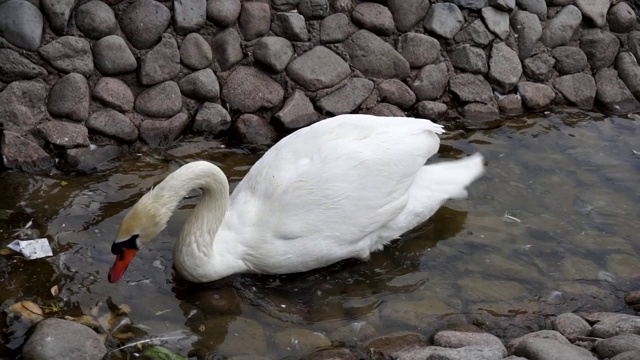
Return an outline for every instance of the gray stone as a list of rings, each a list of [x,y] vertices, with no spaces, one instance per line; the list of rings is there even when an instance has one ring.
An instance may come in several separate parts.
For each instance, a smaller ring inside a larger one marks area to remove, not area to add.
[[[561,9],[557,15],[548,21],[545,26],[540,39],[545,46],[552,48],[559,46],[568,44],[572,37],[575,31],[579,26],[582,20],[582,15],[579,9],[571,4]]]
[[[387,6],[392,14],[396,28],[401,32],[407,32],[419,23],[426,15],[430,7],[430,2],[427,0],[387,0]]]
[[[486,103],[494,103],[494,97],[490,84],[481,75],[474,75],[467,73],[463,73],[451,77],[449,81],[449,87],[451,92],[463,103],[477,102]]]
[[[55,116],[64,117],[76,121],[83,121],[87,119],[89,112],[90,97],[88,84],[86,79],[83,75],[76,73],[71,73],[61,78],[52,88],[48,97],[47,108],[50,114]]]
[[[501,350],[497,348],[474,345],[457,348],[446,348],[431,346],[426,348],[425,353],[429,354],[429,359],[478,359],[486,360],[495,359],[502,359]],[[485,104],[469,104],[463,108],[462,112],[464,117],[476,121],[484,121],[493,120],[499,118],[499,114],[496,109]]]
[[[613,32],[620,33],[626,33],[635,30],[637,23],[637,18],[636,14],[632,8],[625,2],[621,2],[612,7],[608,12],[607,17],[607,21],[609,25],[609,29]]]
[[[128,85],[119,79],[107,77],[102,77],[97,82],[93,90],[93,97],[107,106],[119,111],[127,112],[133,110],[134,101],[134,97]]]
[[[488,78],[493,88],[497,91],[504,94],[509,92],[518,83],[523,71],[522,66],[518,58],[518,54],[504,43],[499,43],[493,45],[489,62],[489,69]]]
[[[337,360],[358,360],[359,358],[350,350],[346,348],[332,348],[318,351],[304,357],[300,360],[328,360],[332,359]]]
[[[488,4],[488,0],[452,0],[451,2],[458,6],[462,8],[465,8],[473,10],[479,10],[487,6]]]
[[[356,109],[371,93],[374,87],[374,83],[368,79],[360,78],[352,78],[347,81],[346,85],[324,97],[318,100],[316,104],[321,111],[325,114],[337,115],[350,113]]]
[[[626,114],[637,110],[640,105],[623,81],[619,77],[617,71],[609,68],[599,69],[595,76],[597,89],[596,98],[600,107],[606,112],[616,114]],[[593,326],[592,333],[597,333],[606,323],[603,321]],[[630,322],[634,327],[636,322],[640,323],[640,320],[636,319]],[[634,331],[626,331],[630,333],[637,333]],[[611,337],[609,336],[601,336],[604,337]]]
[[[123,39],[116,35],[110,35],[98,40],[94,45],[93,51],[95,66],[99,72],[105,75],[118,75],[132,72],[136,70],[137,66],[137,61]]]
[[[506,12],[498,10],[493,7],[486,7],[481,10],[482,17],[488,29],[502,40],[506,39],[510,32],[509,21],[509,14]]]
[[[120,147],[116,145],[108,145],[106,146],[95,146],[82,148],[68,149],[64,152],[62,160],[60,164],[63,168],[75,171],[86,172],[91,172],[97,170],[102,169],[106,163],[116,158],[120,155],[121,151]]]
[[[522,114],[524,112],[522,104],[522,101],[520,96],[516,94],[507,94],[509,95],[501,96],[498,100],[498,105],[500,112],[506,115],[510,115],[510,116]]]
[[[446,39],[453,39],[454,35],[459,31],[464,23],[464,17],[461,11],[455,4],[449,3],[437,3],[432,5],[427,14],[424,24],[425,30],[432,32]]]
[[[395,105],[387,103],[379,103],[374,106],[366,111],[366,114],[377,116],[392,117],[406,117],[404,111]]]
[[[610,67],[614,62],[620,47],[620,40],[609,32],[598,29],[585,29],[582,34],[580,41],[580,47],[584,52],[587,57],[589,63],[594,70]]]
[[[250,41],[268,34],[271,26],[271,13],[269,4],[260,2],[243,2],[242,8],[238,22],[239,23],[239,27],[245,41]]]
[[[477,19],[457,33],[453,39],[459,43],[475,45],[480,46],[484,46],[488,44],[496,37],[490,32],[488,30],[480,19]]]
[[[542,28],[538,17],[530,12],[517,10],[511,19],[511,25],[518,39],[518,55],[521,60],[528,58],[533,53],[534,47],[542,35]]]
[[[591,336],[602,338],[607,338],[626,333],[640,335],[640,317],[626,314],[614,314],[608,316],[597,323],[592,327]],[[606,69],[606,72],[604,69],[596,74],[596,82],[598,85],[598,92],[600,92],[601,80],[607,80],[608,76],[618,75],[611,69]],[[618,85],[611,88],[610,98],[616,97],[615,88],[620,86],[621,80],[617,80]],[[598,96],[600,101],[600,93]]]
[[[256,61],[263,64],[272,71],[279,74],[285,70],[294,53],[294,49],[291,43],[287,39],[280,37],[263,37],[255,43],[253,55]]]
[[[45,102],[47,95],[47,87],[40,82],[32,81],[13,81],[0,93],[0,123],[5,129],[20,132],[27,130],[43,118],[46,114]]]
[[[199,70],[210,66],[213,59],[213,55],[211,47],[207,41],[198,33],[191,33],[184,38],[180,47],[180,61],[186,66],[194,70]]]
[[[368,77],[387,79],[385,78],[395,78],[404,79],[409,75],[410,67],[408,62],[394,48],[374,34],[366,30],[359,30],[345,41],[344,47],[350,59],[351,64],[364,75]]]
[[[449,79],[446,63],[440,63],[436,65],[428,65],[422,68],[414,81],[411,85],[411,89],[416,94],[417,101],[432,100],[438,99],[446,89]]]
[[[54,165],[54,159],[48,154],[36,143],[31,138],[6,130],[2,132],[0,144],[4,166],[10,169],[14,169],[30,173],[44,173],[51,169]],[[22,358],[29,359],[29,355],[25,355],[25,351],[33,352],[38,351],[45,351],[48,349],[40,342],[31,342],[31,338],[23,348]],[[68,358],[69,353],[66,353],[59,358]],[[50,359],[45,356],[40,359]],[[64,347],[67,343],[59,345]],[[44,319],[42,322],[49,321]]]
[[[57,70],[66,73],[74,72],[79,73],[85,76],[91,76],[94,70],[94,62],[89,42],[83,38],[71,36],[63,36],[41,47],[38,51],[43,58],[48,62]],[[0,64],[3,62],[0,59]]]
[[[515,355],[521,356],[530,359],[550,359],[557,358],[558,354],[562,354],[562,359],[567,360],[596,360],[596,357],[589,351],[574,345],[560,343],[553,340],[547,339],[532,338],[521,342],[515,350]]]
[[[407,332],[398,332],[375,338],[365,344],[365,348],[387,356],[387,358],[398,359],[410,359],[411,357],[407,356],[401,356],[403,351],[410,349],[421,349],[425,348],[425,339],[419,334]],[[426,359],[426,356],[422,357],[412,357],[417,359],[423,358]]]
[[[475,47],[466,44],[464,45],[458,46],[449,53],[449,59],[454,67],[461,70],[473,73],[485,74],[488,70],[486,54],[481,48]]]
[[[241,40],[240,36],[235,29],[229,28],[222,31],[215,36],[211,41],[211,47],[216,50],[213,54],[215,60],[222,71],[226,71],[242,60],[244,56],[241,45]]]
[[[309,35],[307,29],[305,20],[302,15],[294,13],[276,13],[273,17],[271,28],[274,34],[290,40],[300,42],[309,40]]]
[[[617,56],[616,63],[616,68],[618,72],[621,79],[629,89],[636,99],[640,99],[640,66],[633,55],[628,52],[622,52]]]
[[[277,134],[267,120],[252,114],[243,114],[236,120],[234,127],[234,132],[241,142],[245,144],[256,145],[263,145],[276,143],[277,138]]]
[[[390,36],[395,29],[395,25],[393,17],[389,9],[382,5],[369,2],[365,2],[357,5],[351,14],[353,22],[360,27],[370,31],[381,36]]]
[[[304,93],[303,91],[296,89],[290,97],[285,102],[281,110],[273,116],[274,118],[280,122],[286,129],[292,130],[304,127],[316,122],[319,120],[319,116],[308,97]]]
[[[556,48],[551,52],[552,56],[556,59],[555,68],[560,74],[571,74],[581,72],[588,66],[587,58],[584,52],[580,48],[568,46],[561,46]]]
[[[209,20],[223,27],[228,27],[234,24],[237,20],[241,11],[241,4],[240,0],[208,0],[206,13]]]
[[[327,48],[323,46],[316,46],[311,50],[294,59],[289,65],[286,70],[289,77],[305,88],[309,90],[313,91],[334,86],[347,77],[351,72],[348,64],[337,55]]]
[[[510,13],[514,11],[516,6],[516,1],[514,0],[489,0],[489,5],[499,10],[506,11],[504,12]]]
[[[152,147],[167,147],[173,143],[183,132],[188,126],[190,121],[189,116],[185,113],[180,113],[167,120],[144,120],[140,125],[140,138],[145,142]]]
[[[246,113],[254,112],[262,108],[272,108],[280,104],[284,97],[284,91],[281,86],[266,74],[253,67],[242,66],[238,66],[231,74],[222,89],[222,97],[232,109],[236,109]]]
[[[207,68],[207,69],[200,70],[186,76],[180,80],[179,85],[182,94],[188,97],[199,100],[208,101],[213,101],[218,99],[220,94],[220,88],[218,80],[215,74],[211,69]]]
[[[401,81],[397,79],[388,79],[380,83],[377,88],[381,100],[400,107],[403,108],[410,108],[416,101],[416,96],[410,88]]]
[[[177,76],[180,70],[180,54],[177,43],[171,34],[163,34],[160,43],[141,58],[140,65],[140,80],[143,85],[154,85],[167,80],[170,80]]]
[[[469,103],[462,108],[460,112],[465,120],[470,120],[472,123],[467,123],[466,127],[471,128],[482,128],[487,123],[500,119],[500,114],[498,110],[495,106],[483,103]],[[498,359],[501,355],[500,349],[477,346],[469,346],[458,349],[441,349],[433,352],[433,357],[444,356],[445,358],[462,359],[476,358],[481,359]]]
[[[326,17],[330,14],[330,8],[328,0],[300,0],[298,6],[298,10],[305,18],[310,19],[320,19]]]
[[[536,83],[523,81],[517,84],[517,90],[522,99],[524,105],[529,109],[533,111],[540,111],[549,107],[555,98],[555,93],[552,88],[544,84],[540,84]]]
[[[640,350],[635,350],[631,351],[628,351],[617,355],[611,358],[610,360],[636,360],[640,358]]]
[[[42,15],[36,6],[27,1],[19,0],[10,0],[0,4],[0,36],[4,37],[9,42],[16,46],[29,51],[34,51],[38,49],[41,43],[43,31],[43,19]]]
[[[55,120],[51,120],[41,124],[37,128],[39,132],[48,143],[60,148],[71,148],[90,145],[87,128],[84,125]]]
[[[632,334],[620,334],[606,339],[602,339],[597,342],[595,348],[596,353],[602,358],[611,358],[619,354],[629,351],[636,350],[640,350],[640,335]]]
[[[553,86],[563,95],[565,99],[579,107],[588,110],[593,108],[596,92],[596,83],[592,76],[582,73],[566,75],[554,79]],[[591,328],[585,321],[578,317],[582,322],[575,319],[559,318],[554,319],[554,328],[569,338],[579,336],[586,336],[584,333],[588,334]],[[570,327],[570,321],[574,321],[574,328]]]
[[[611,0],[576,0],[575,4],[581,11],[583,16],[589,24],[593,25],[600,28],[606,25],[606,18],[607,12],[611,3]]]
[[[138,49],[147,49],[156,45],[160,40],[162,35],[169,26],[171,19],[171,13],[164,5],[154,0],[137,0],[128,6],[122,13],[119,20],[121,30],[133,46]]]
[[[440,57],[441,46],[438,40],[426,35],[417,33],[406,33],[399,37],[398,44],[398,51],[407,61],[412,68],[420,68],[427,65],[435,63]]]
[[[347,15],[342,13],[338,13],[329,16],[323,19],[320,26],[320,41],[323,43],[335,43],[342,42],[348,38],[352,33],[352,25]]]
[[[523,10],[534,14],[538,17],[540,21],[545,21],[547,18],[547,6],[545,0],[516,0],[516,4]]]
[[[589,109],[593,106],[596,90],[595,81],[591,76],[584,74],[579,74],[578,76],[568,77],[561,77],[554,80],[554,87],[568,98],[565,93],[561,88],[566,88],[563,90],[571,90],[566,92],[576,94],[579,92],[584,92],[586,96],[583,95],[582,98],[590,98],[590,104]],[[573,313],[565,313],[554,318],[552,322],[553,328],[567,338],[572,339],[578,337],[588,336],[591,326],[581,317]],[[580,106],[580,101],[570,100]],[[586,88],[586,91],[580,88]],[[588,80],[585,76],[584,75],[588,76]]]
[[[207,6],[207,0],[174,0],[173,4],[174,6],[174,28],[176,32],[181,35],[185,35],[198,30],[204,26],[206,22]]]
[[[301,0],[273,0],[272,3],[272,7],[277,11],[290,11],[296,9],[297,6],[300,1]]]
[[[8,49],[0,49],[0,81],[9,82],[17,80],[27,80],[47,75],[47,71],[41,67],[32,63],[31,61],[12,50]]]
[[[556,60],[551,56],[545,53],[542,53],[529,58],[528,58],[523,61],[525,75],[531,79],[536,81],[545,82],[550,79],[553,72],[553,68],[555,64]]]
[[[63,359],[100,359],[106,355],[107,351],[99,335],[89,327],[76,322],[53,318],[49,318],[42,321],[38,324],[34,332],[26,343],[23,350],[22,355],[25,360]]]
[[[139,94],[135,101],[135,108],[139,113],[154,117],[161,117],[166,118],[176,115],[182,109],[182,100],[179,85],[172,81],[167,81],[151,87]]]
[[[445,117],[448,111],[447,106],[443,103],[431,101],[422,101],[417,103],[415,107],[415,111],[418,117],[432,120],[436,121],[441,119]]]
[[[516,349],[520,343],[530,339],[546,339],[561,343],[562,344],[571,345],[570,341],[564,337],[561,333],[553,330],[541,330],[539,331],[532,332],[518,338],[511,340],[508,344],[507,348],[510,353],[514,353]]]
[[[210,102],[204,102],[199,108],[194,120],[194,124],[193,127],[194,131],[211,133],[216,135],[228,129],[231,125],[231,118],[228,112],[221,105]]]
[[[87,37],[97,40],[106,36],[115,34],[118,29],[118,25],[113,10],[108,5],[101,1],[96,0],[92,0],[78,7],[75,13],[75,23],[77,28]]]
[[[633,31],[628,34],[627,40],[628,38],[628,45],[629,51],[633,54],[636,59],[640,59],[640,31]]]
[[[41,0],[39,3],[48,19],[51,29],[53,29],[55,33],[62,35],[66,34],[70,17],[77,0]],[[38,6],[38,0],[33,4]]]
[[[87,128],[99,134],[127,143],[132,143],[136,141],[138,137],[138,130],[136,127],[126,116],[115,110],[106,108],[93,113],[89,118],[86,123]]]

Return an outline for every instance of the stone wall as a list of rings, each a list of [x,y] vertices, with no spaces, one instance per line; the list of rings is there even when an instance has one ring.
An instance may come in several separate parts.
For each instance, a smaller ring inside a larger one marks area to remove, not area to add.
[[[640,33],[633,3],[593,0],[457,0],[436,3],[425,0],[378,0],[372,3],[353,0],[283,0],[261,1],[219,0],[91,0],[0,0],[0,124],[2,128],[1,150],[6,168],[43,172],[54,168],[89,171],[133,145],[168,147],[186,131],[204,132],[217,136],[231,135],[236,141],[252,145],[276,142],[278,133],[304,127],[324,117],[353,112],[402,116],[406,113],[436,120],[458,114],[470,122],[481,122],[527,111],[540,111],[558,103],[590,109],[595,105],[605,112],[626,113],[636,110],[640,96]]]

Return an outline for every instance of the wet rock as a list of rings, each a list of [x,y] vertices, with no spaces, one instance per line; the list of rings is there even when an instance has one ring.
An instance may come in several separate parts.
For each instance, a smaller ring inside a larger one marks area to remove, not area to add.
[[[136,141],[138,137],[138,130],[134,124],[124,115],[119,112],[112,109],[106,108],[93,113],[86,122],[86,127],[95,132],[115,139],[127,143],[132,143]]]
[[[147,53],[140,61],[140,80],[143,85],[154,85],[164,81],[170,80],[177,76],[180,70],[180,53],[176,42],[172,35],[168,34],[163,34],[160,43]]]
[[[171,18],[171,13],[165,6],[154,0],[139,0],[134,2],[123,11],[119,21],[121,30],[133,46],[138,49],[147,49],[152,47],[160,41],[162,35],[169,26]]]
[[[607,17],[607,21],[609,25],[609,29],[613,32],[620,33],[626,33],[635,30],[637,23],[637,19],[636,14],[632,8],[628,4],[624,2],[620,2],[612,7],[608,12]]]
[[[458,46],[452,51],[449,54],[449,59],[454,67],[461,70],[473,73],[485,74],[488,70],[486,54],[481,48],[475,47],[474,47],[467,44]]]
[[[55,146],[63,148],[71,148],[90,145],[87,128],[84,125],[54,120],[52,120],[39,125],[37,129],[47,142]]]
[[[482,103],[470,103],[461,108],[461,114],[465,119],[472,120],[475,122],[484,122],[499,119],[500,115],[499,111],[493,106],[488,104]]]
[[[524,112],[522,104],[522,101],[520,96],[516,94],[507,94],[509,95],[502,96],[497,100],[499,110],[502,114],[509,115],[518,115]]]
[[[607,12],[611,3],[611,0],[576,0],[575,5],[579,8],[587,22],[592,25],[599,28],[603,27],[606,23],[606,18]]]
[[[199,70],[210,66],[213,59],[213,55],[211,47],[207,41],[198,33],[191,33],[184,38],[180,47],[180,59],[183,64],[193,70]]]
[[[23,57],[13,50],[7,49],[0,49],[0,81],[9,82],[17,80],[27,80],[47,75],[47,71],[43,68],[34,64],[29,60]]]
[[[406,117],[404,111],[395,105],[387,103],[379,103],[374,106],[366,111],[367,114],[378,116],[393,117]]]
[[[439,315],[450,312],[454,312],[455,310],[437,298],[432,297],[419,301],[402,301],[384,304],[379,308],[381,320],[402,324],[407,328],[412,328],[419,329],[423,328],[425,323],[433,323]]]
[[[220,88],[218,80],[213,70],[207,68],[193,73],[186,76],[178,82],[182,94],[188,97],[199,100],[209,101],[213,101],[219,98],[220,92]]]
[[[439,98],[445,90],[449,80],[449,79],[446,63],[441,63],[436,65],[428,65],[422,68],[414,81],[411,85],[411,89],[415,94],[418,101],[431,100],[435,100]]]
[[[540,40],[546,46],[552,48],[559,46],[568,44],[572,37],[575,31],[579,26],[582,20],[582,15],[579,9],[572,5],[570,5],[565,7],[554,17],[547,22],[542,33]]]
[[[343,360],[357,360],[360,358],[355,355],[347,348],[335,348],[331,349],[321,350],[308,355],[303,357],[302,360],[338,360],[336,359]]]
[[[304,127],[316,122],[319,120],[319,116],[308,97],[304,93],[303,91],[296,89],[290,97],[285,102],[281,110],[273,116],[274,118],[282,124],[286,129],[296,129]]]
[[[265,35],[269,32],[271,25],[271,13],[269,4],[260,2],[243,2],[242,8],[238,22],[240,30],[246,42],[247,41],[253,40]]]
[[[277,138],[277,134],[273,127],[269,124],[267,120],[252,114],[242,114],[236,121],[234,125],[234,132],[241,142],[245,144],[256,145],[263,145],[276,143]],[[301,332],[295,331],[296,335],[288,338],[289,344],[292,344],[290,339],[298,337],[299,341],[294,346],[306,347],[302,353],[307,353],[315,349],[312,348],[307,349],[303,338],[301,338]],[[276,346],[280,346],[278,335],[277,334],[275,340]],[[325,343],[323,347],[328,347]]]
[[[553,73],[552,71],[556,61],[553,57],[545,53],[542,53],[529,58],[528,58],[523,61],[525,75],[531,79],[542,82],[545,82],[550,79],[550,78]]]
[[[594,360],[597,358],[589,351],[574,345],[561,343],[553,340],[547,339],[533,338],[522,341],[515,349],[515,355],[521,356],[526,358],[539,359],[550,359],[555,357],[559,354],[562,354],[562,358],[568,360]]]
[[[582,72],[588,65],[586,54],[579,48],[570,46],[561,46],[554,49],[550,54],[556,59],[555,68],[560,74],[570,74]]]
[[[413,105],[416,100],[416,96],[410,88],[401,81],[397,79],[389,79],[382,82],[378,85],[378,92],[381,100],[398,106],[402,108],[407,108]]]
[[[556,317],[552,322],[554,330],[558,331],[565,337],[570,339],[578,337],[587,336],[591,330],[591,327],[584,319],[577,315],[572,313],[565,313]],[[595,81],[593,81],[593,88],[595,88]],[[595,96],[595,90],[594,92],[594,98]]]
[[[602,358],[611,358],[619,354],[629,351],[636,350],[640,350],[640,335],[632,334],[621,334],[608,338],[599,340],[596,345],[595,348],[596,353]]]
[[[406,33],[399,37],[398,44],[398,51],[407,61],[412,68],[419,68],[436,62],[440,56],[441,46],[438,40],[426,35],[417,33]]]
[[[490,348],[495,348],[500,350],[501,358],[507,356],[507,351],[501,340],[495,336],[489,333],[473,332],[449,331],[440,331],[434,336],[433,341],[434,345],[449,348],[459,348],[469,346],[482,346]]]
[[[348,38],[352,33],[352,25],[347,15],[342,13],[338,13],[329,16],[323,19],[320,25],[320,39],[321,43],[337,43],[342,42]]]
[[[415,107],[415,111],[418,117],[433,120],[439,120],[445,117],[447,113],[448,109],[446,105],[442,103],[438,102],[430,101],[422,101],[417,103]]]
[[[120,147],[113,145],[109,145],[105,146],[93,146],[82,148],[68,149],[64,152],[62,160],[60,164],[63,169],[66,169],[83,172],[91,172],[99,169],[107,162],[116,158],[120,155],[121,151]]]
[[[116,35],[110,35],[98,40],[94,45],[94,60],[96,69],[104,75],[118,75],[132,72],[136,70],[137,66],[137,62],[130,50],[123,39]]]
[[[563,95],[565,99],[579,107],[589,110],[593,107],[597,89],[595,81],[590,75],[582,73],[578,73],[574,74],[557,77],[553,82],[554,87]],[[569,336],[559,329],[555,329],[561,332],[566,336]],[[567,321],[563,319],[562,321]]]
[[[531,339],[546,339],[563,344],[569,345],[570,341],[565,338],[562,334],[556,331],[550,330],[542,330],[540,331],[532,332],[518,338],[511,340],[508,344],[507,348],[509,353],[513,353],[520,344],[525,341]]]
[[[173,2],[174,8],[174,28],[178,34],[183,35],[196,31],[205,25],[206,21],[207,7],[207,0],[176,0]]]
[[[282,102],[284,95],[284,91],[281,86],[266,74],[255,68],[244,66],[238,66],[229,77],[222,90],[222,97],[232,109],[236,109],[246,113],[253,112],[261,108],[271,108],[277,106]]]
[[[458,32],[464,23],[464,16],[458,7],[452,3],[437,3],[432,5],[427,14],[424,24],[425,30],[436,34],[446,39],[453,39],[454,35]]]
[[[524,105],[532,111],[540,111],[546,109],[553,101],[555,97],[555,93],[552,88],[546,85],[523,81],[523,82],[518,83],[517,88],[519,94],[522,98]]]
[[[481,76],[468,73],[463,73],[453,76],[449,81],[449,87],[451,92],[462,102],[471,102],[492,103],[494,99],[490,84]]]
[[[623,81],[619,77],[617,71],[609,68],[601,69],[596,73],[595,78],[597,89],[596,98],[600,107],[605,111],[616,114],[629,113],[637,110],[640,105]]]
[[[2,134],[0,146],[5,168],[14,169],[32,173],[38,173],[45,172],[54,166],[54,159],[48,154],[37,144],[27,137],[24,137],[17,133],[5,130]],[[26,358],[23,352],[23,358]]]
[[[490,56],[488,78],[493,88],[500,93],[507,93],[512,90],[514,86],[518,83],[523,71],[522,66],[518,57],[518,54],[504,43],[498,43],[493,45]]]
[[[360,78],[351,78],[346,83],[346,85],[324,97],[318,100],[316,104],[321,111],[325,114],[337,115],[350,113],[356,109],[371,93],[374,87],[374,83],[368,79]]]
[[[608,338],[626,333],[640,335],[640,317],[626,314],[613,314],[605,318],[592,327],[591,336],[602,338]],[[598,74],[596,74],[596,82],[598,82]]]
[[[96,84],[93,90],[93,97],[108,106],[116,110],[125,112],[133,110],[134,101],[134,97],[128,85],[119,79],[107,77],[102,77]]]
[[[240,15],[241,9],[241,4],[240,0],[208,0],[206,9],[207,19],[223,27],[228,27],[234,24]]]
[[[8,85],[0,94],[0,123],[4,126],[5,130],[10,129],[16,131],[25,127],[29,127],[33,125],[43,118],[46,114],[45,107],[45,100],[47,96],[47,87],[39,82],[31,81],[14,81]]]
[[[533,52],[536,42],[541,38],[542,32],[540,21],[537,16],[529,12],[517,10],[511,18],[511,25],[518,39],[518,55],[521,60],[528,58]]]
[[[376,351],[394,358],[403,352],[412,351],[425,348],[426,341],[420,334],[408,332],[398,332],[372,339],[365,346],[366,349],[371,349],[371,351]]]
[[[135,109],[140,113],[154,117],[170,117],[177,114],[182,109],[182,100],[179,85],[172,81],[166,81],[145,90],[139,94],[135,101]]]
[[[344,46],[353,66],[368,77],[387,79],[388,78],[394,78],[405,79],[409,74],[410,68],[408,62],[392,47],[374,34],[366,30],[359,30],[345,41]]]
[[[280,37],[263,37],[255,43],[253,52],[254,58],[257,62],[264,64],[268,69],[276,73],[280,73],[285,70],[294,53],[294,49],[291,43],[287,39]]]
[[[106,355],[107,351],[99,335],[88,327],[75,322],[53,318],[49,318],[39,323],[34,332],[24,346],[22,355],[25,360],[63,359],[100,359]]]
[[[63,36],[41,47],[39,50],[40,55],[44,58],[57,70],[66,73],[76,72],[88,77],[94,72],[94,62],[89,42],[83,38],[71,36]]]
[[[213,133],[215,135],[228,129],[231,125],[231,118],[228,112],[221,105],[210,102],[204,102],[199,108],[194,120],[193,129],[196,131]]]
[[[619,39],[609,32],[598,29],[585,29],[582,34],[580,41],[580,47],[586,55],[589,63],[594,70],[610,67],[613,63],[619,50],[620,44]]]
[[[289,77],[305,88],[313,91],[334,86],[347,77],[351,72],[349,65],[343,59],[327,48],[323,46],[316,46],[311,50],[303,54],[295,59],[287,66],[286,71]]]
[[[545,21],[547,17],[547,6],[545,0],[516,0],[516,4],[523,10],[534,14],[538,17],[540,21]]]
[[[616,68],[621,79],[636,98],[636,99],[640,99],[640,66],[633,55],[628,52],[622,52],[617,56],[616,63]]]
[[[106,36],[115,34],[118,29],[118,25],[113,10],[108,5],[101,1],[96,0],[92,0],[78,7],[75,13],[75,23],[78,29],[87,37],[97,40]]]
[[[419,23],[426,15],[430,6],[429,0],[387,0],[386,4],[392,14],[396,28],[401,32],[407,32]]]
[[[73,9],[76,3],[76,0],[41,0],[40,5],[42,8],[49,21],[50,26],[57,34],[66,35],[69,20]]]
[[[87,119],[89,112],[90,97],[88,84],[86,78],[80,74],[76,73],[71,73],[62,78],[52,87],[48,98],[47,109],[51,115],[68,118],[75,121],[83,121]]]
[[[454,36],[454,40],[458,42],[458,43],[476,45],[481,47],[486,45],[490,43],[495,37],[485,26],[482,21],[479,19],[474,21],[460,31]]]
[[[140,138],[152,147],[166,147],[172,144],[183,132],[188,127],[190,120],[186,113],[180,113],[166,120],[144,120],[140,126]]]
[[[352,19],[355,24],[380,36],[390,36],[395,29],[395,25],[393,17],[388,8],[379,4],[368,2],[357,4],[352,14]]]
[[[273,17],[271,28],[274,34],[285,38],[289,40],[299,42],[304,41],[308,41],[309,37],[304,17],[302,15],[294,13],[276,13]]]
[[[29,51],[34,51],[38,49],[41,43],[43,28],[43,19],[42,15],[36,6],[27,1],[19,0],[10,0],[0,4],[0,36],[4,37],[9,42],[16,46]]]
[[[211,47],[216,50],[213,54],[214,58],[222,71],[226,71],[243,59],[244,55],[241,46],[241,40],[240,36],[235,29],[229,28],[218,33],[211,41]]]
[[[630,305],[635,305],[640,303],[640,290],[635,290],[637,291],[632,291],[626,294],[624,298],[625,302]]]
[[[300,0],[298,6],[298,10],[305,18],[310,19],[320,19],[326,17],[330,15],[330,8],[328,0]]]

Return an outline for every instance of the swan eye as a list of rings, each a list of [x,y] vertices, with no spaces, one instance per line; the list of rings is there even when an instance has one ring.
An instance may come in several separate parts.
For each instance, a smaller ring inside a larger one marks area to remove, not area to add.
[[[128,239],[124,241],[116,242],[113,243],[111,249],[112,254],[117,255],[121,254],[123,251],[121,250],[127,248],[125,249],[139,250],[138,244],[137,240],[139,236],[139,234],[135,234]]]

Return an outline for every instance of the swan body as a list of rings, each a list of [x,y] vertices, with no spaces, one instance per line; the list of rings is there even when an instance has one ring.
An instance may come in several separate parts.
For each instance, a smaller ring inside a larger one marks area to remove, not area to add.
[[[325,266],[347,258],[368,259],[371,253],[429,218],[447,199],[466,197],[466,187],[481,175],[484,169],[482,156],[477,154],[458,160],[425,165],[426,161],[438,151],[441,126],[424,119],[379,117],[368,115],[343,115],[324,120],[297,131],[278,142],[252,167],[230,196],[228,180],[218,167],[208,162],[198,161],[186,164],[171,174],[139,200],[125,217],[111,250],[118,256],[109,276],[110,281],[117,281],[121,277],[136,251],[160,232],[183,197],[195,187],[203,190],[202,198],[187,221],[174,248],[174,265],[182,276],[191,282],[210,282],[241,271],[274,274],[301,272]]]

